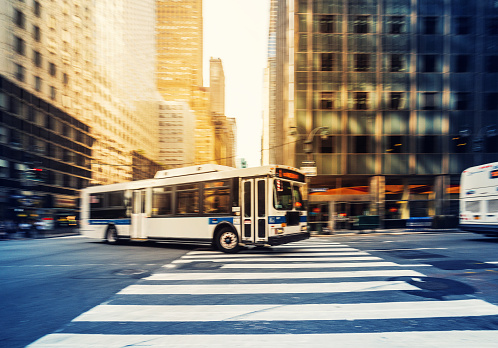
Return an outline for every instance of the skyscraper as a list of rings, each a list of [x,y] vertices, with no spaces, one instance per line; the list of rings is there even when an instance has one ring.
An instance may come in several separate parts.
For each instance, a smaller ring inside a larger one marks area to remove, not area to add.
[[[444,0],[309,0],[289,1],[278,0],[276,21],[277,71],[274,86],[276,91],[275,104],[282,103],[276,118],[278,132],[284,136],[269,152],[284,153],[284,163],[300,167],[311,157],[316,163],[319,176],[311,178],[311,193],[309,198],[313,208],[326,208],[331,217],[369,214],[381,216],[386,226],[394,226],[411,217],[457,214],[459,175],[465,167],[498,159],[496,109],[496,78],[498,55],[496,33],[498,10],[494,3],[485,1]],[[320,137],[321,127],[328,127],[329,137]],[[304,145],[308,139],[312,144],[312,152]]]
[[[12,196],[23,204],[31,201],[29,209],[75,208],[80,189],[89,185],[132,180],[132,153],[134,149],[153,159],[157,159],[157,100],[154,79],[154,1],[127,1],[118,3],[111,1],[86,2],[74,1],[55,2],[2,0],[0,8],[1,23],[0,30],[0,110],[7,115],[0,122],[1,145],[0,170],[3,179],[0,188],[0,202],[11,208],[18,203],[9,201]],[[35,169],[40,176],[34,181],[30,171]],[[0,208],[0,219],[5,212]]]
[[[215,163],[215,134],[209,108],[209,94],[203,86],[202,56],[203,52],[203,31],[202,0],[162,0],[156,2],[156,44],[157,50],[156,73],[156,81],[158,90],[165,101],[185,101],[194,112],[196,116],[196,124],[194,134],[196,146],[195,163]]]
[[[218,58],[210,58],[210,86],[209,90],[210,96],[210,106],[212,121],[215,127],[215,159],[218,164],[230,166],[235,166],[235,119],[228,118],[225,114],[225,77],[222,60]]]

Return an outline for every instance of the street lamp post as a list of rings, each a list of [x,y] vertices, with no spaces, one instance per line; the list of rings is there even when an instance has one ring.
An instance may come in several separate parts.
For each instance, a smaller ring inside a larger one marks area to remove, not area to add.
[[[307,138],[304,142],[304,152],[307,153],[307,160],[309,161],[313,161],[313,143],[314,137],[320,130],[320,135],[322,139],[326,139],[329,133],[328,127],[317,127],[310,132]]]

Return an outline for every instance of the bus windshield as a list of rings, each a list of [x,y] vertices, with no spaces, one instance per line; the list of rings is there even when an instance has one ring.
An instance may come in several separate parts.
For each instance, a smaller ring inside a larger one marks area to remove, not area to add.
[[[287,181],[276,179],[274,182],[274,205],[275,209],[280,210],[293,210],[294,207],[297,210],[304,210],[304,206],[302,198],[301,186],[297,185],[294,185]]]

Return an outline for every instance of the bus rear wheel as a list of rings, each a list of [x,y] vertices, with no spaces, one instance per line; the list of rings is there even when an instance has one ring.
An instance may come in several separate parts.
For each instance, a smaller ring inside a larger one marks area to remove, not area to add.
[[[118,238],[116,226],[109,226],[106,233],[106,239],[105,239],[108,244],[117,244],[119,240]]]
[[[239,239],[237,233],[232,230],[231,228],[227,227],[223,227],[220,231],[216,233],[214,243],[217,249],[223,252],[228,253],[237,253],[240,249],[239,243]]]

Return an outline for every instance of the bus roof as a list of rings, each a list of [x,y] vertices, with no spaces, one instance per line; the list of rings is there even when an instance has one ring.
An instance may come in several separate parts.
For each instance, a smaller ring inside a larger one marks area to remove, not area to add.
[[[164,170],[159,171],[155,174],[154,178],[160,178],[158,179],[190,175],[192,175],[204,173],[225,171],[232,170],[236,170],[236,168],[225,166],[213,164],[203,164],[205,165],[194,166]]]
[[[157,172],[154,178],[141,180],[104,185],[91,186],[82,190],[86,191],[95,192],[112,190],[131,189],[136,189],[142,187],[155,186],[160,182],[169,183],[171,178],[173,184],[185,182],[189,182],[213,180],[234,177],[253,177],[267,175],[276,175],[279,169],[283,169],[283,174],[282,178],[304,182],[304,175],[297,169],[293,167],[281,165],[269,165],[257,167],[245,168],[242,169],[212,164],[201,165],[167,170]],[[299,173],[297,176],[293,172]]]
[[[462,174],[467,173],[472,173],[478,171],[479,171],[490,168],[497,169],[498,167],[498,162],[491,162],[493,163],[489,163],[476,166],[465,169],[462,173]]]

